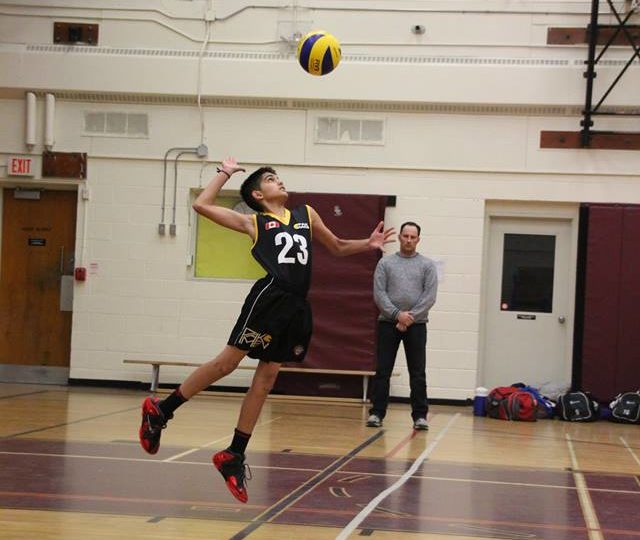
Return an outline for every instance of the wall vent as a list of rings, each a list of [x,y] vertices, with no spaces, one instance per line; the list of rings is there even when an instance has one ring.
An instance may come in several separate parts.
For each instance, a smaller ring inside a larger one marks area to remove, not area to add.
[[[375,114],[399,112],[406,113],[457,114],[523,116],[564,116],[573,117],[581,115],[583,106],[576,105],[505,104],[404,102],[362,101],[334,100],[220,97],[214,96],[204,96],[201,103],[207,107],[242,108],[262,108],[329,111],[333,112],[344,111]],[[180,105],[193,106],[197,105],[196,96],[174,95],[154,95],[123,93],[106,93],[75,91],[56,91],[55,96],[57,100],[91,103],[114,103],[124,105]],[[637,114],[638,106],[602,106],[602,112],[629,113]],[[44,98],[45,92],[35,91],[36,97]]]
[[[625,66],[629,61],[626,59],[601,59],[598,61],[598,65],[620,67]],[[582,60],[574,60],[573,62],[575,66],[584,66],[586,61]],[[640,61],[634,59],[629,66],[636,66],[640,65]]]
[[[319,117],[316,119],[315,142],[320,143],[356,145],[384,145],[384,121],[377,119],[364,119],[340,117]]]
[[[143,113],[111,112],[87,111],[84,116],[84,131],[86,135],[97,136],[125,137],[130,138],[147,138],[149,134],[148,123],[148,115]]]
[[[528,66],[559,67],[578,66],[583,67],[584,59],[519,58],[506,57],[431,56],[427,55],[373,55],[355,54],[342,56],[342,62],[375,63],[405,64],[458,65]],[[187,49],[183,50],[165,49],[119,48],[93,46],[28,44],[24,47],[27,52],[40,53],[82,54],[122,56],[171,57],[196,58],[200,57],[200,51]],[[286,54],[275,52],[230,51],[205,51],[202,57],[214,59],[241,60],[294,61],[293,53]],[[628,60],[622,59],[610,59],[599,62],[604,65],[612,66],[625,65]],[[636,66],[640,65],[639,60],[633,60],[632,65]]]

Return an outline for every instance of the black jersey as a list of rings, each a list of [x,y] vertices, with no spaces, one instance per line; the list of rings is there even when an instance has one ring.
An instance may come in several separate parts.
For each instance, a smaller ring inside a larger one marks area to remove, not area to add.
[[[269,275],[274,276],[276,284],[282,288],[296,294],[305,296],[309,290],[311,275],[311,242],[312,238],[309,208],[305,204],[287,211],[283,219],[269,213],[260,213],[255,216],[256,238],[251,251],[253,256]]]

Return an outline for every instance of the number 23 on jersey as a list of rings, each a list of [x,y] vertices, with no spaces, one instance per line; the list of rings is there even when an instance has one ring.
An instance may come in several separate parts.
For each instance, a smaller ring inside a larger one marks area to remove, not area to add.
[[[282,246],[278,254],[278,258],[277,259],[279,264],[295,264],[297,260],[301,265],[306,265],[308,261],[308,256],[307,241],[304,236],[297,234],[292,235],[287,232],[279,232],[274,238],[276,246]],[[295,245],[295,244],[297,244],[297,250]],[[294,253],[291,252],[293,248]]]

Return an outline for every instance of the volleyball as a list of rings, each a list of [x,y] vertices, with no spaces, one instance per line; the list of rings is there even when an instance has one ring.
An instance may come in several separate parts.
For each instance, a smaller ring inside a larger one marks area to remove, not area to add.
[[[297,57],[300,64],[304,70],[312,75],[317,76],[325,75],[333,71],[339,63],[341,58],[341,50],[339,41],[333,35],[321,30],[316,30],[307,34],[300,39],[297,50]]]

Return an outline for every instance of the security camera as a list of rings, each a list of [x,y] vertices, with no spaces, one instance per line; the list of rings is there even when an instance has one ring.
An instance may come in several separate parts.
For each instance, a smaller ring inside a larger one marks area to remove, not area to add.
[[[420,35],[424,34],[426,30],[424,26],[422,25],[413,25],[411,28],[412,33],[417,34],[415,35]]]

